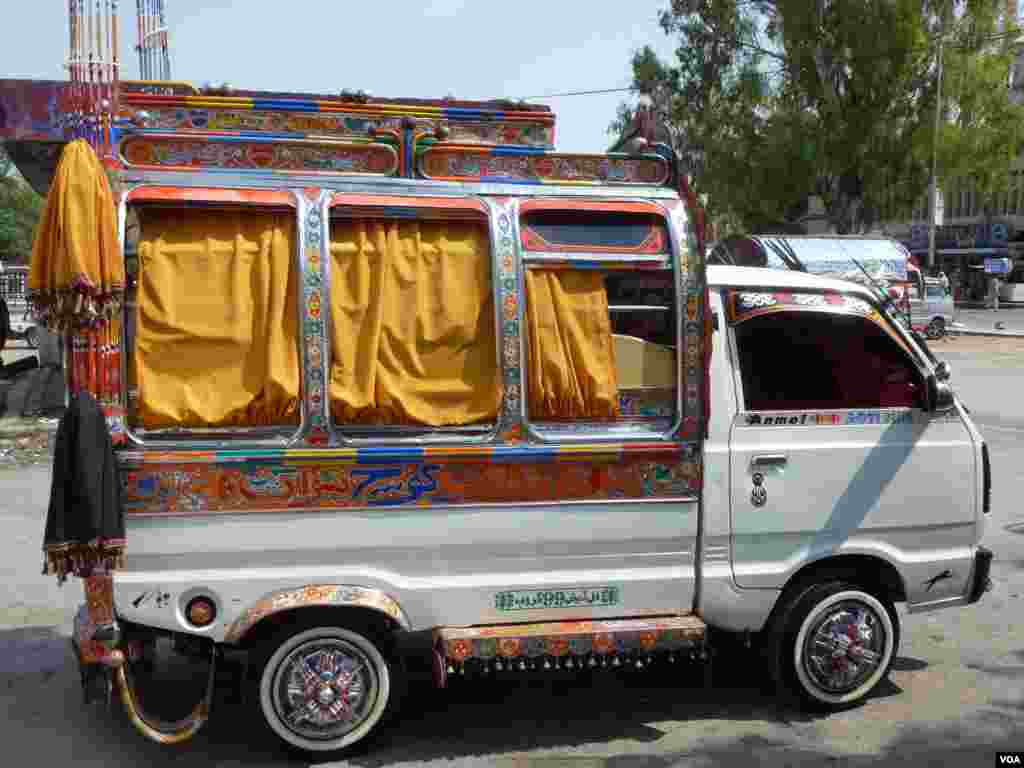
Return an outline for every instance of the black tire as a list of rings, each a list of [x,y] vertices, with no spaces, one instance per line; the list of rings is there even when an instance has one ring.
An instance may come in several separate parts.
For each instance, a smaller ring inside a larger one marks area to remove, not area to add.
[[[830,581],[793,592],[780,607],[769,634],[770,650],[775,683],[785,691],[795,695],[804,707],[813,711],[839,711],[859,705],[887,677],[898,652],[900,637],[899,617],[891,600],[873,590],[844,581]],[[849,678],[830,685],[826,677],[843,677],[849,674]],[[842,619],[858,619],[856,623]]]
[[[33,349],[38,348],[39,342],[39,329],[35,326],[31,326],[25,332],[25,339],[28,346]]]
[[[339,626],[306,626],[290,627],[267,640],[253,658],[249,700],[266,727],[287,750],[316,760],[335,759],[365,745],[381,724],[392,718],[405,688],[401,666],[385,657],[371,638],[359,631]],[[308,717],[288,718],[307,710]],[[357,699],[353,687],[362,694]],[[342,717],[348,709],[352,717]],[[315,670],[311,661],[318,658]]]

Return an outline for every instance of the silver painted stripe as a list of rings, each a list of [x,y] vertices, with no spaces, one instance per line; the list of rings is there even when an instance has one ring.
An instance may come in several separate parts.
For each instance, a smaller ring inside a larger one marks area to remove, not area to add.
[[[367,585],[367,580],[391,585],[402,590],[417,591],[444,589],[463,589],[514,585],[520,589],[535,586],[609,581],[615,583],[640,582],[666,582],[692,578],[694,567],[631,568],[627,569],[556,571],[526,574],[517,572],[419,578],[409,578],[395,572],[377,569],[328,566],[277,568],[241,568],[198,570],[152,571],[116,571],[115,582],[121,585],[158,583],[167,584],[210,584],[220,582],[246,582],[269,581],[285,585],[296,584],[358,583]]]
[[[401,506],[369,506],[332,508],[300,507],[284,507],[269,509],[246,510],[159,512],[130,512],[125,515],[129,527],[133,519],[150,519],[195,517],[220,517],[233,516],[241,519],[256,515],[292,513],[298,515],[328,515],[378,513],[400,513],[412,510],[420,513],[443,512],[453,510],[538,508],[549,508],[553,510],[567,506],[588,505],[594,507],[614,506],[626,504],[695,504],[698,500],[698,496],[642,499],[613,499],[597,501],[590,499],[535,502],[498,502],[433,505],[426,507],[413,504]]]

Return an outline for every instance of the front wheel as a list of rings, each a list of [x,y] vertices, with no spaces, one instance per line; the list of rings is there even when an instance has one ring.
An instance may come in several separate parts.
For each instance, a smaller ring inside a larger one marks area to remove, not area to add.
[[[860,704],[889,673],[899,645],[899,620],[895,608],[888,599],[849,583],[830,582],[813,587],[791,597],[788,604],[782,607],[774,634],[773,652],[776,669],[776,680],[799,697],[806,706],[816,710],[835,711]]]
[[[361,634],[341,627],[323,626],[296,632],[280,639],[263,665],[258,678],[258,703],[263,718],[270,729],[290,748],[322,758],[348,749],[368,736],[384,717],[392,700],[394,669],[371,641]]]
[[[39,348],[39,332],[37,327],[33,326],[25,330],[25,339],[28,346],[33,349]]]

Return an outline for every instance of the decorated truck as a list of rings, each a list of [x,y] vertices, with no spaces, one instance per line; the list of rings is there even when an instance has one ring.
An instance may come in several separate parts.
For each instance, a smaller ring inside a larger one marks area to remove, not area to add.
[[[267,728],[289,747],[320,755],[352,747],[383,728],[417,662],[427,667],[440,694],[454,676],[707,663],[720,638],[745,633],[763,654],[779,687],[812,708],[835,709],[862,702],[887,675],[900,645],[899,603],[919,612],[977,602],[987,588],[991,553],[978,545],[989,513],[990,473],[986,446],[937,363],[868,287],[800,272],[706,265],[700,212],[671,151],[637,126],[622,153],[580,156],[554,150],[555,115],[527,104],[201,91],[184,85],[115,83],[103,109],[74,111],[68,84],[0,81],[11,154],[48,197],[28,280],[37,318],[65,338],[69,406],[58,435],[44,546],[47,572],[81,578],[85,593],[72,638],[86,692],[117,696],[140,733],[163,744],[187,740],[210,718],[214,687],[228,667]],[[159,699],[159,639],[206,662],[195,709],[179,722],[164,722],[142,705]],[[12,95],[80,117],[25,130]]]

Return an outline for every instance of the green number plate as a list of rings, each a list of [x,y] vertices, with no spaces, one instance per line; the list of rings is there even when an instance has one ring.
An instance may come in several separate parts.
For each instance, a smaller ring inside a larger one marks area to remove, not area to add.
[[[552,609],[584,607],[606,607],[620,604],[620,592],[618,587],[589,587],[567,590],[525,590],[501,592],[495,596],[495,609],[503,612],[523,610]]]

